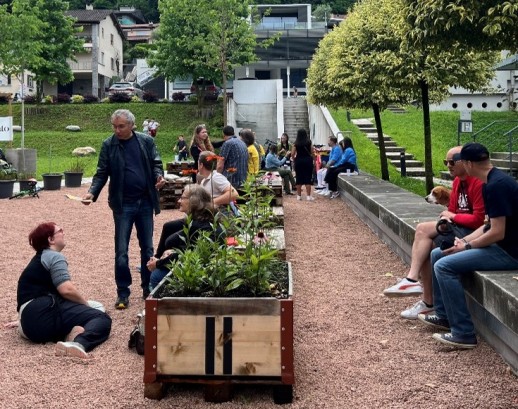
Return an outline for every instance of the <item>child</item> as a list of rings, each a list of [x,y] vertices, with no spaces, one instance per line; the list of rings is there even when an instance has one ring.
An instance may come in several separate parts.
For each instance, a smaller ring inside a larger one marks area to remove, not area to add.
[[[184,136],[180,135],[177,143],[173,150],[174,152],[178,151],[178,159],[179,161],[186,160],[188,155],[186,141],[185,143]]]

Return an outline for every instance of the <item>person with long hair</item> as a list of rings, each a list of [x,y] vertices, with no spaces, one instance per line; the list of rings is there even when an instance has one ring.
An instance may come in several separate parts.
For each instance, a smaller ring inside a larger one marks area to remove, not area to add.
[[[19,314],[19,327],[20,335],[36,343],[56,342],[55,354],[59,356],[70,356],[86,359],[90,358],[88,352],[108,339],[111,329],[111,319],[103,310],[98,303],[88,301],[77,289],[71,279],[66,258],[61,252],[65,246],[65,234],[63,229],[54,222],[45,222],[40,224],[29,233],[29,242],[36,253],[22,273],[18,281],[17,294],[17,310]]]
[[[315,199],[311,196],[313,169],[314,164],[313,157],[313,145],[305,129],[299,129],[297,132],[297,136],[291,151],[291,157],[294,162],[295,176],[296,180],[297,200],[301,200],[302,186],[304,185],[306,189],[306,198],[309,202]]]
[[[195,167],[197,165],[200,153],[204,151],[209,151],[213,152],[214,148],[210,140],[207,129],[205,124],[200,124],[194,129],[193,136],[190,143],[189,148],[190,153],[195,163]]]
[[[152,291],[169,272],[167,266],[178,257],[177,250],[186,250],[188,243],[194,244],[198,238],[201,231],[210,231],[214,233],[213,240],[219,239],[222,235],[221,229],[213,227],[214,219],[214,210],[212,196],[202,187],[195,184],[186,185],[186,186],[179,200],[179,210],[190,217],[190,223],[187,225],[188,229],[187,237],[184,230],[188,219],[184,218],[168,222],[164,224],[158,247],[155,256],[150,258],[147,267],[151,272],[150,283],[150,291]]]
[[[338,177],[339,173],[347,171],[358,172],[356,153],[354,149],[352,140],[348,137],[345,137],[341,142],[341,144],[343,151],[341,158],[335,165],[328,168],[324,181],[328,184],[329,194],[332,199],[339,197],[338,186]]]

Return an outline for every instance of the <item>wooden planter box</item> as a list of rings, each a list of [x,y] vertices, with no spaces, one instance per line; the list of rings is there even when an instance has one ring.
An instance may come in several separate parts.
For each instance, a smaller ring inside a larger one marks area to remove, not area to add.
[[[274,399],[276,403],[289,403],[292,399],[292,389],[294,382],[293,349],[293,306],[290,265],[290,294],[288,299],[264,298],[208,298],[186,297],[156,299],[153,292],[145,302],[146,317],[145,322],[145,353],[144,394],[146,398],[159,399],[163,396],[164,383],[202,383],[205,388],[205,401],[222,402],[231,399],[231,385],[238,383],[274,384]]]

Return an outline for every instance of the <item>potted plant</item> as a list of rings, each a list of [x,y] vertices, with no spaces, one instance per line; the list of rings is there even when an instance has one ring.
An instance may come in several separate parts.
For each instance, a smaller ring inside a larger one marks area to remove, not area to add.
[[[0,199],[10,198],[13,194],[14,186],[15,180],[16,182],[17,173],[16,169],[8,165],[3,165],[0,169]]]
[[[19,185],[20,191],[29,190],[30,190],[31,187],[29,183],[31,179],[35,179],[36,177],[36,173],[30,172],[19,172],[18,175],[17,179],[19,183]]]
[[[65,180],[65,187],[81,187],[82,179],[84,171],[84,165],[81,163],[79,155],[76,159],[68,169],[64,172]]]
[[[226,244],[212,240],[209,233],[201,235],[194,244],[179,252],[178,259],[170,265],[170,272],[146,299],[145,318],[145,352],[144,393],[147,398],[161,398],[165,382],[190,382],[204,384],[206,401],[218,402],[230,399],[231,384],[237,383],[274,384],[274,401],[281,403],[291,402],[294,379],[293,356],[293,304],[290,265],[278,257],[279,253],[274,238],[277,225],[269,204],[273,197],[268,186],[249,181],[245,185],[244,203],[239,208],[239,215],[215,219],[227,237]]]
[[[48,173],[42,174],[43,180],[43,186],[45,190],[61,190],[61,182],[63,175],[62,173],[52,173],[52,145],[49,148],[49,169]]]

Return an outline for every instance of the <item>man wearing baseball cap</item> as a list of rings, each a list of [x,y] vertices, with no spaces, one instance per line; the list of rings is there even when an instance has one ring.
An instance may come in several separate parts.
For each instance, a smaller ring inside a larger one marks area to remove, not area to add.
[[[474,348],[477,344],[474,326],[466,304],[464,292],[461,282],[462,276],[476,270],[485,271],[513,270],[518,269],[518,183],[512,177],[492,166],[487,148],[479,143],[466,143],[461,150],[460,157],[468,175],[476,177],[484,183],[483,191],[486,213],[489,218],[489,222],[463,238],[456,238],[454,246],[444,251],[438,248],[431,251],[431,258],[433,273],[433,293],[435,313],[426,315],[421,313],[418,318],[422,323],[450,332],[433,334],[433,338],[439,342],[460,348]]]

